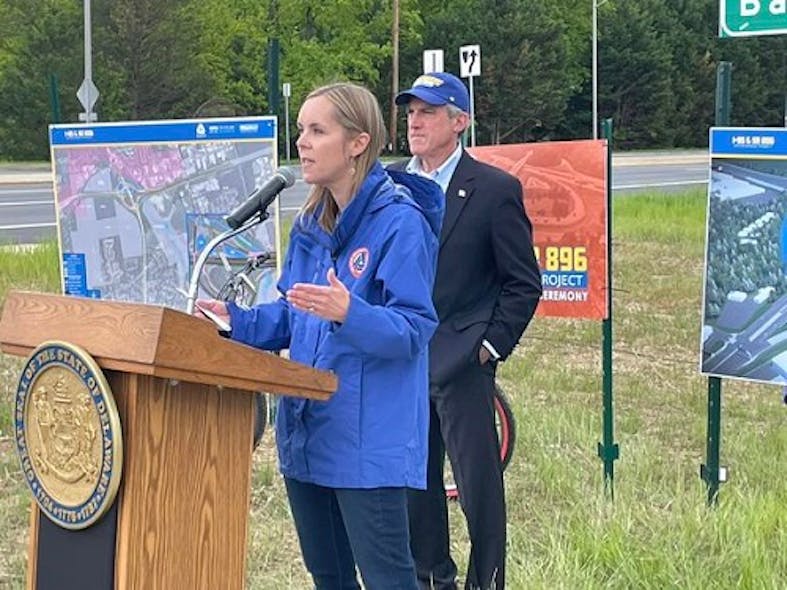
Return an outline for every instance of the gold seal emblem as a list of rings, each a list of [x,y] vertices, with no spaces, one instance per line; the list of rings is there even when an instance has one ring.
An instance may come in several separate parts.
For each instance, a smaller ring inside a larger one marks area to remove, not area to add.
[[[79,347],[61,342],[45,342],[32,353],[22,371],[16,395],[15,426],[17,449],[23,472],[35,500],[43,512],[56,524],[69,529],[80,529],[88,527],[101,517],[112,504],[119,485],[122,466],[122,437],[119,418],[111,391],[101,370],[89,354]]]

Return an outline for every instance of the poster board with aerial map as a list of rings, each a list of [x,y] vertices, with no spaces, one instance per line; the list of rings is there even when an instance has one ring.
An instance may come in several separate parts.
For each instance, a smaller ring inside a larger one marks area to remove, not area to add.
[[[228,228],[223,217],[271,178],[277,169],[276,117],[237,118],[113,123],[82,125],[52,125],[49,130],[64,293],[111,300],[158,304],[185,310],[191,271],[198,256],[209,240]],[[275,298],[277,215],[223,244],[209,257],[200,279],[199,297],[214,297],[229,275],[253,257],[269,254],[271,259],[255,277],[258,287],[255,303]]]
[[[710,133],[711,172],[708,195],[707,230],[700,369],[703,374],[787,385],[787,128],[713,128]]]

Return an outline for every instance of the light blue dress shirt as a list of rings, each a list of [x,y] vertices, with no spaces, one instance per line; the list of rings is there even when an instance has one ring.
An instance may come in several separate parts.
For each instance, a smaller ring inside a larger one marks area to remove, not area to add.
[[[413,156],[408,163],[406,167],[406,172],[431,179],[441,187],[446,194],[448,186],[461,157],[463,149],[459,142],[453,153],[439,166],[434,170],[430,172],[423,171],[420,160],[417,156]]]

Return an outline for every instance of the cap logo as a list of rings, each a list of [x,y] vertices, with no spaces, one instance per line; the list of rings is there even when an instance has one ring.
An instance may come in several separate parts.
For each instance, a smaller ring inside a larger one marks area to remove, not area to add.
[[[438,87],[444,84],[443,80],[434,76],[428,75],[421,75],[413,82],[413,87],[423,86],[432,87]]]

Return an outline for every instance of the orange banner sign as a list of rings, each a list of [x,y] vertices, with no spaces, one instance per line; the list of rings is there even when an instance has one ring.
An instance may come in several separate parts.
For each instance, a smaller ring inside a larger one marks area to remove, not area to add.
[[[525,208],[533,224],[535,250],[542,274],[543,296],[537,311],[539,316],[596,319],[606,319],[608,307],[607,260],[607,143],[604,139],[475,147],[468,150],[474,157],[504,170],[519,178],[524,190]]]

